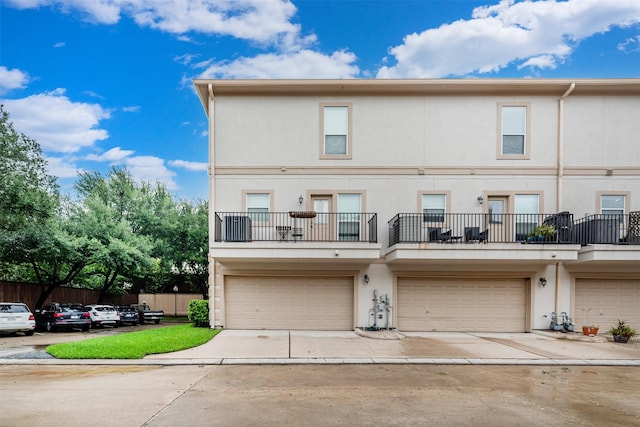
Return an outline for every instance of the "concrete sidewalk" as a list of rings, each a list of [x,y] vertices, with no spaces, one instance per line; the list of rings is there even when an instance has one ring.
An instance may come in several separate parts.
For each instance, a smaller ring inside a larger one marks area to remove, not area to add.
[[[224,330],[206,344],[189,350],[148,356],[141,360],[116,360],[0,359],[0,364],[31,364],[54,365],[58,364],[117,365],[173,365],[296,364],[425,364],[468,365],[586,365],[609,366],[640,366],[640,343],[619,344],[611,342],[602,336],[591,338],[575,334],[564,334],[541,331],[530,333],[453,333],[439,332],[401,333],[393,331],[366,332],[362,331],[298,331]]]

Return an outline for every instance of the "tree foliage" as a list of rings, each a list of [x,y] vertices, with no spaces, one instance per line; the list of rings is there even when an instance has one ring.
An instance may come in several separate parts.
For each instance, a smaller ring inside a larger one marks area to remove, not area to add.
[[[12,124],[9,120],[9,114],[0,105],[0,229],[4,232],[12,232],[17,231],[34,223],[45,221],[53,215],[58,202],[58,190],[55,177],[49,176],[46,172],[46,162],[43,157],[41,147],[36,141],[16,132]]]

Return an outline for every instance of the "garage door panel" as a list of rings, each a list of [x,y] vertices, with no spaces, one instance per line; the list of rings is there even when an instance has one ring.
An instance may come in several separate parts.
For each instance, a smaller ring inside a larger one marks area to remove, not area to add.
[[[640,279],[577,279],[575,289],[575,304],[574,323],[579,326],[589,324],[596,324],[604,330],[617,323],[618,319],[623,320],[637,329],[640,327]]]
[[[225,278],[226,329],[289,329],[312,330],[353,330],[353,277],[268,277],[246,276],[230,276]]]
[[[398,278],[398,297],[397,317],[398,329],[406,331],[476,331],[521,332],[525,330],[526,310],[524,279],[500,279],[482,280],[460,279]]]

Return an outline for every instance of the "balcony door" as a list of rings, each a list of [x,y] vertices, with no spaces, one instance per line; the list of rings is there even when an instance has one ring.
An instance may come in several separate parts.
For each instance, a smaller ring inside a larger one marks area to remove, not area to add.
[[[508,209],[508,196],[487,196],[488,218],[487,228],[489,229],[489,236],[488,240],[491,242],[503,242],[507,240],[510,235],[509,226],[509,220],[506,214]]]
[[[332,195],[312,195],[311,198],[313,210],[316,214],[310,224],[311,229],[310,232],[311,239],[317,241],[327,241],[334,240],[333,236],[334,232],[332,230],[332,219],[330,213],[332,210]]]

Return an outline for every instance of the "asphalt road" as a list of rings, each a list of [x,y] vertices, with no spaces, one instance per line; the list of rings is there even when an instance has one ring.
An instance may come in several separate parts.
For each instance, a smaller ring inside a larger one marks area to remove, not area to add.
[[[0,426],[64,425],[137,426],[502,426],[640,426],[640,377],[637,367],[485,366],[391,365],[323,365],[147,366],[74,366],[0,365]]]

